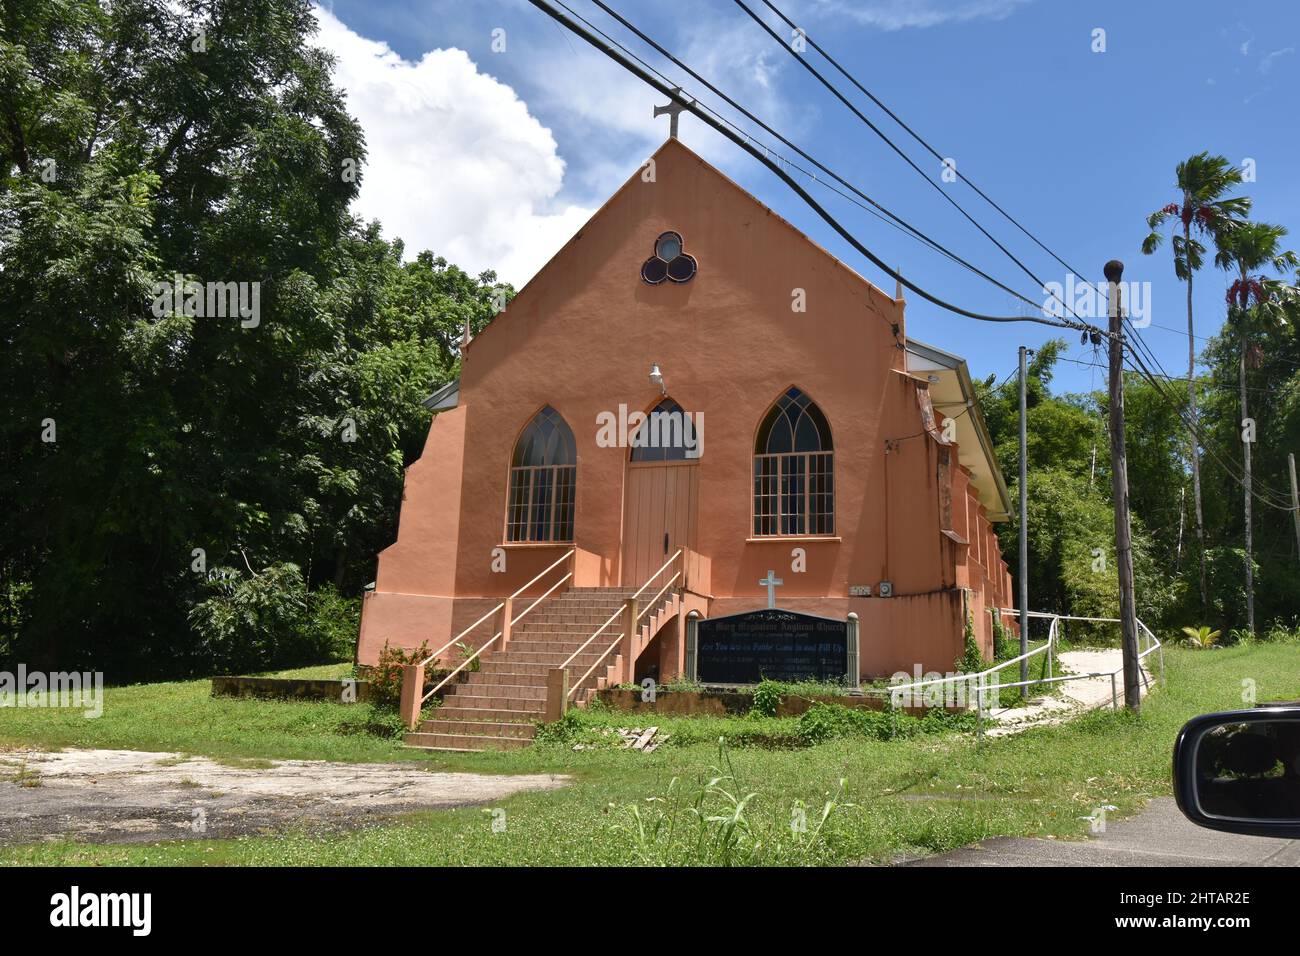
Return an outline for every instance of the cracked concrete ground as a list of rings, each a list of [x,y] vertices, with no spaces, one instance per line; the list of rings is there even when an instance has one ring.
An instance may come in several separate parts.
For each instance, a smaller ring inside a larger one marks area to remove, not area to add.
[[[101,843],[144,842],[166,839],[221,838],[272,832],[296,825],[328,830],[350,829],[410,811],[486,804],[521,791],[564,787],[569,778],[559,775],[498,775],[432,772],[407,764],[353,764],[318,761],[247,761],[232,767],[204,757],[162,752],[71,749],[60,752],[21,750],[0,753],[0,846],[64,839]]]

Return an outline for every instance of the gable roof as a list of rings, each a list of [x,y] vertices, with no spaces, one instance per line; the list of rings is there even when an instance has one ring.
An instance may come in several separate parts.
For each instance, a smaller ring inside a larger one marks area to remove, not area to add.
[[[682,143],[680,139],[669,137],[656,149],[647,162],[656,161],[669,152],[678,151],[717,180],[719,184],[731,190],[752,205],[767,218],[788,230],[821,255],[829,265],[843,272],[868,290],[868,296],[874,295],[892,308],[897,300],[889,295],[831,253],[725,174]],[[619,201],[620,197],[639,183],[646,164],[642,163],[629,177],[547,261],[516,293],[515,300],[525,297],[545,274],[553,268],[566,251],[578,241],[589,227]],[[508,309],[500,313],[464,348],[468,351],[477,339],[489,333],[498,322],[507,320]]]
[[[655,150],[650,160],[656,160],[670,152],[680,152],[679,158],[696,164],[722,187],[733,191],[763,214],[764,219],[788,230],[814,250],[830,265],[866,289],[868,298],[874,296],[900,316],[901,335],[906,345],[904,371],[932,376],[931,395],[939,408],[970,404],[969,418],[975,427],[977,442],[959,442],[958,462],[972,473],[972,481],[992,521],[1007,520],[1013,512],[1009,493],[996,459],[991,439],[979,408],[967,365],[960,357],[907,337],[903,317],[903,300],[887,294],[759,200],[680,141],[670,137]],[[623,194],[641,182],[644,163],[602,204],[573,236],[557,250],[516,295],[517,300],[528,296],[538,282],[581,237],[586,230],[617,203]],[[459,398],[459,380],[444,385],[422,403],[435,413],[455,406]],[[507,309],[491,321],[464,349],[466,355],[480,337],[491,334],[498,322],[508,321],[511,310]]]

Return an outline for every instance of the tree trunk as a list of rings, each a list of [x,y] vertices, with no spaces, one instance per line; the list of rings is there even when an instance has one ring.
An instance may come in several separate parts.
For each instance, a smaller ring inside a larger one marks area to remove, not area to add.
[[[1248,342],[1245,327],[1246,317],[1243,310],[1241,318],[1243,326],[1241,333],[1241,351],[1239,363],[1240,398],[1243,436],[1244,476],[1245,562],[1247,617],[1247,629],[1252,635],[1255,630],[1253,576],[1252,497],[1252,467],[1251,442],[1245,439],[1246,420],[1248,415],[1246,375]]]
[[[340,549],[340,553],[338,554],[334,577],[334,582],[335,588],[341,591],[343,586],[347,567],[348,548],[345,543]]]
[[[1196,432],[1198,425],[1195,383],[1195,361],[1196,353],[1193,316],[1193,276],[1189,266],[1187,284],[1187,313],[1189,350],[1188,371],[1188,393],[1190,422],[1192,426],[1190,444],[1194,499],[1195,520],[1199,555],[1199,579],[1203,618],[1208,618],[1209,610],[1200,470],[1199,444]],[[1188,228],[1186,241],[1190,242],[1190,232]]]

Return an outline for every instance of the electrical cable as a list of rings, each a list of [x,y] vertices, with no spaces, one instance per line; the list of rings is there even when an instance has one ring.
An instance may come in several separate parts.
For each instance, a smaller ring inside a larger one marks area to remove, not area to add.
[[[975,312],[950,303],[925,289],[892,268],[864,245],[778,165],[752,145],[727,128],[727,124],[712,117],[687,99],[679,88],[672,88],[632,62],[617,43],[606,43],[555,8],[546,0],[529,0],[529,2],[666,97],[677,103],[755,158],[775,174],[847,242],[874,265],[901,285],[933,304],[952,313],[980,321],[1003,323],[1031,322],[1047,326],[1089,332],[1109,337],[1110,333],[1090,324],[1062,318],[1054,320],[1043,316],[996,316]]]

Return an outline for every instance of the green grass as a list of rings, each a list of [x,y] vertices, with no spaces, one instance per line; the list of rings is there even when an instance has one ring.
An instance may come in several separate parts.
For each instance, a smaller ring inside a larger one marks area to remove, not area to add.
[[[1002,707],[1017,707],[1034,698],[1059,695],[1063,686],[1060,682],[1028,686],[1023,697],[1021,687],[1005,687],[998,691],[999,697],[998,705]],[[1059,662],[1059,653],[1053,652],[1050,671],[1047,652],[1043,652],[1027,659],[1027,680],[1037,680],[1062,676],[1068,672]],[[1014,683],[1020,681],[1019,663],[999,671],[991,678],[991,682],[1002,683]],[[1013,660],[1021,654],[1019,642],[1009,641],[1006,653],[994,663]],[[1028,650],[1033,651],[1047,644],[1046,639],[1028,642]]]
[[[358,762],[428,759],[424,753],[404,748],[398,740],[380,738],[359,729],[369,712],[368,705],[347,706],[330,702],[269,701],[250,698],[212,697],[210,680],[200,680],[104,688],[104,714],[88,720],[79,709],[0,708],[0,748],[33,747],[46,748],[81,747],[183,752],[225,759],[254,758],[316,759]],[[350,669],[351,665],[327,665],[262,676],[319,677],[327,670]]]
[[[730,862],[831,864],[943,851],[995,835],[1029,835],[1079,838],[1087,833],[1086,816],[1103,803],[1130,814],[1151,797],[1168,793],[1171,745],[1181,724],[1198,713],[1241,706],[1242,680],[1256,680],[1259,700],[1300,697],[1295,646],[1260,645],[1207,652],[1166,650],[1168,683],[1146,700],[1140,717],[1100,710],[1067,724],[977,743],[967,734],[927,735],[892,741],[843,739],[804,749],[732,749],[721,755],[715,743],[684,743],[647,754],[615,749],[572,750],[572,743],[541,744],[513,753],[415,756],[386,741],[332,737],[325,710],[342,706],[207,700],[196,683],[113,689],[99,721],[60,716],[59,711],[0,711],[0,740],[47,745],[126,746],[239,756],[314,756],[358,760],[412,757],[440,770],[569,773],[574,781],[562,790],[517,795],[498,804],[507,812],[505,832],[494,832],[488,808],[419,813],[343,834],[316,835],[305,831],[228,840],[109,846],[49,843],[0,850],[0,864],[333,864],[578,864]],[[811,835],[827,801],[836,805],[816,836],[791,833],[791,815],[806,810]],[[681,719],[627,714],[618,722],[624,726],[658,725],[678,734]],[[703,720],[703,731],[742,725],[748,718]],[[699,824],[709,814],[725,822]]]
[[[338,680],[354,677],[354,665],[350,662],[338,662],[277,671],[263,672],[244,676],[252,676],[268,678],[280,678]]]

